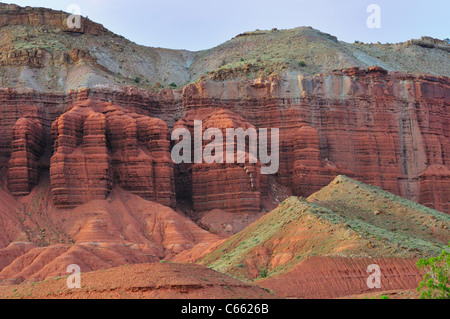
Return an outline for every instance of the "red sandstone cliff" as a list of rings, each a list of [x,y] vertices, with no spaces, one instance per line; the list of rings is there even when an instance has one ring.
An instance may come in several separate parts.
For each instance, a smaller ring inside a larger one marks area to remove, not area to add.
[[[166,206],[175,206],[175,196],[173,178],[173,164],[170,158],[167,126],[163,121],[134,113],[114,106],[110,103],[94,102],[88,100],[83,103],[72,105],[70,110],[57,119],[52,126],[52,134],[54,141],[54,154],[51,160],[50,169],[50,175],[53,199],[54,204],[59,207],[74,207],[88,202],[95,199],[105,199],[115,184],[146,199],[157,202]]]
[[[74,91],[67,95],[21,93],[10,90],[1,90],[0,129],[3,137],[0,146],[1,170],[9,172],[9,189],[23,194],[36,183],[36,162],[46,145],[41,145],[39,135],[44,138],[44,144],[50,144],[50,127],[53,122],[55,143],[52,148],[54,155],[51,163],[40,162],[41,171],[49,168],[53,172],[54,195],[63,194],[65,187],[59,184],[71,174],[84,176],[83,185],[94,185],[88,196],[106,196],[112,180],[127,189],[148,198],[162,198],[162,204],[173,205],[170,182],[169,141],[167,127],[188,126],[198,116],[205,121],[208,116],[222,129],[229,127],[280,128],[280,168],[275,178],[278,182],[291,188],[296,195],[308,196],[327,184],[338,174],[344,174],[445,212],[449,212],[450,193],[449,189],[450,119],[450,80],[443,77],[419,76],[384,71],[377,68],[362,70],[356,68],[312,77],[284,78],[277,77],[244,82],[204,82],[190,85],[181,90],[166,90],[156,94],[134,89],[120,91],[94,90]],[[176,166],[173,178],[177,183],[176,192],[178,196],[192,201],[197,211],[219,209],[256,211],[265,183],[252,190],[250,179],[242,165],[208,168],[203,163],[192,167]],[[165,177],[153,175],[151,170],[138,168],[147,161],[147,151],[152,152],[151,158],[158,158],[155,173],[161,172]],[[86,157],[97,163],[96,170],[88,173],[78,160]],[[80,102],[91,100],[89,109],[105,109],[89,117],[90,111],[81,111]],[[230,184],[221,173],[223,169],[236,170],[236,179]],[[239,204],[238,194],[248,194],[248,205]],[[152,187],[155,182],[163,188],[161,195],[153,194]],[[103,102],[112,101],[118,110],[106,110]],[[73,201],[73,205],[89,200],[81,193],[76,194],[83,199]],[[114,175],[106,169],[112,164]],[[29,173],[24,175],[25,167],[30,167]],[[80,106],[65,109],[73,103]],[[31,137],[27,132],[36,132]],[[29,140],[24,145],[24,136]]]

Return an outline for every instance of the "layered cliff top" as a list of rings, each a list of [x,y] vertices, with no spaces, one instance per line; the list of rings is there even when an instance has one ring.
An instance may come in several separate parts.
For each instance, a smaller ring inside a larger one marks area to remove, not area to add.
[[[161,88],[178,87],[194,82],[207,79],[216,81],[231,80],[244,80],[275,75],[327,73],[337,69],[377,65],[389,71],[395,71],[450,76],[450,46],[447,42],[426,37],[397,44],[379,44],[345,43],[330,35],[308,27],[285,30],[256,31],[244,33],[212,49],[196,52],[147,47],[138,45],[109,31],[99,24],[83,17],[81,29],[69,30],[66,24],[67,13],[41,8],[21,7],[14,5],[0,4],[0,87],[27,88],[39,91],[53,91],[62,92],[81,87],[110,86],[137,86],[148,89],[157,90]]]

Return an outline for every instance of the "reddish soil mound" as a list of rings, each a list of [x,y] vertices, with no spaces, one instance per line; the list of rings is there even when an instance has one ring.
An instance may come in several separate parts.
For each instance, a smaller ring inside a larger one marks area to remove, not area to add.
[[[166,207],[129,193],[119,188],[115,188],[106,200],[94,200],[75,209],[57,209],[47,201],[50,189],[42,185],[35,188],[31,194],[16,201],[6,193],[0,199],[10,199],[12,204],[0,207],[1,216],[4,226],[10,221],[11,226],[4,232],[0,250],[0,280],[6,284],[17,283],[25,280],[38,281],[53,276],[65,275],[68,264],[78,264],[84,272],[114,267],[126,264],[157,262],[162,259],[169,260],[178,254],[201,243],[206,244],[215,242],[221,238],[204,230],[186,217]]]
[[[368,294],[376,292],[405,289],[415,289],[423,277],[416,265],[417,260],[410,260],[394,258],[392,259],[384,258],[380,259],[362,258],[342,258],[313,257],[301,262],[287,273],[258,281],[258,285],[275,291],[278,296],[289,298],[337,298],[352,295]],[[367,271],[367,267],[373,264],[380,266],[381,270],[381,289],[369,289],[367,285],[367,280],[370,275]]]
[[[68,289],[66,277],[47,280],[44,282],[30,283],[9,287],[0,287],[0,298],[51,299],[83,299],[87,298],[112,299],[238,299],[268,299],[276,298],[265,290],[253,285],[247,284],[202,266],[165,263],[154,263],[127,266],[81,274],[81,289]]]

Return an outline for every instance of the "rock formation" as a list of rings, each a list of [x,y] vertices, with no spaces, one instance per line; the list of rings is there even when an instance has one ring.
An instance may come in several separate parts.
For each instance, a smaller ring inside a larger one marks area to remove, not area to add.
[[[17,195],[24,195],[28,194],[34,186],[38,184],[39,180],[38,161],[43,152],[45,143],[44,138],[42,125],[38,119],[34,118],[20,118],[15,124],[13,128],[13,139],[11,145],[11,156],[9,161],[8,178],[8,187],[12,194]]]
[[[226,149],[238,150],[238,143],[237,139],[232,143],[227,143],[226,133],[228,129],[236,129],[240,128],[244,131],[254,127],[240,116],[228,110],[221,109],[217,110],[201,109],[202,110],[189,112],[185,118],[181,119],[175,124],[174,129],[185,128],[191,132],[191,146],[195,146],[194,120],[202,121],[202,137],[207,129],[216,128],[222,132],[223,142],[217,145],[223,152],[222,163],[207,163],[203,157],[202,163],[186,164],[181,164],[176,175],[178,188],[177,192],[181,198],[191,199],[195,211],[200,212],[222,209],[228,212],[243,212],[258,213],[261,208],[261,194],[266,189],[262,182],[263,178],[260,171],[261,163],[250,163],[249,142],[247,137],[244,153],[238,158],[237,151],[233,151],[233,162],[229,163],[226,157]],[[208,144],[212,142],[211,140],[203,140],[202,153]],[[192,163],[195,150],[192,150]]]
[[[174,206],[173,164],[170,159],[167,125],[160,120],[133,113],[114,106],[110,103],[87,101],[73,105],[70,110],[57,119],[52,126],[52,134],[54,141],[54,154],[51,160],[50,173],[53,201],[57,207],[74,207],[88,202],[95,199],[105,199],[115,184],[144,198],[169,206]]]
[[[58,119],[61,123],[75,121],[79,131],[72,137],[61,135],[62,151],[52,148],[56,158],[60,158],[66,146],[74,148],[84,145],[76,151],[87,150],[91,158],[105,147],[103,139],[95,131],[105,125],[108,156],[102,159],[105,168],[110,160],[114,174],[104,176],[102,182],[107,186],[109,180],[137,193],[138,187],[145,198],[165,198],[161,201],[169,205],[167,190],[171,188],[163,185],[165,195],[151,195],[153,187],[145,181],[152,179],[152,170],[139,168],[146,160],[141,145],[146,144],[151,151],[168,173],[169,168],[168,137],[160,138],[159,128],[152,132],[152,123],[170,128],[187,127],[192,131],[193,121],[197,119],[205,121],[210,118],[211,126],[216,125],[223,130],[228,127],[280,128],[280,168],[275,177],[280,184],[292,188],[295,195],[307,196],[328,183],[338,174],[345,174],[412,200],[448,212],[449,193],[447,171],[449,167],[450,106],[450,83],[448,78],[390,72],[377,68],[365,70],[354,68],[311,77],[303,76],[294,79],[277,77],[241,82],[202,82],[177,90],[164,90],[156,94],[129,88],[118,91],[99,89],[72,91],[68,94],[52,95],[41,93],[22,93],[11,90],[2,90],[0,96],[1,109],[0,128],[4,138],[0,141],[0,166],[6,170],[12,153],[13,129],[19,118],[28,118],[30,113],[42,124],[43,136],[49,136],[51,123]],[[242,164],[235,166],[232,173],[237,189],[233,191],[224,179],[225,165],[206,168],[207,163],[193,165],[175,165],[176,192],[180,199],[194,202],[198,210],[228,209],[237,210],[244,208],[229,201],[238,193],[249,195],[248,207],[260,207],[258,202],[265,190],[263,181],[257,190],[251,190],[251,181]],[[101,115],[94,116],[85,123],[89,114],[70,107],[74,103],[82,103],[88,99],[105,102],[112,101],[118,110],[102,111],[106,124]],[[206,171],[217,176],[206,186],[192,188],[194,175],[199,186]],[[211,199],[220,192],[230,194],[217,201],[206,202],[206,193]],[[137,169],[144,177],[139,182],[135,178]],[[54,172],[63,169],[59,160],[60,166],[51,168]],[[85,195],[77,194],[83,200],[72,203],[88,200]],[[98,177],[104,173],[90,172]],[[58,187],[57,193],[63,191],[64,187]],[[161,120],[150,120],[145,117],[157,118]],[[121,127],[113,132],[112,127]],[[84,136],[84,125],[88,133]],[[64,116],[65,109],[70,111]]]
[[[68,28],[67,20],[71,14],[61,11],[55,11],[42,8],[22,7],[12,4],[2,4],[0,12],[0,27],[9,26],[45,26],[49,28],[58,28],[68,32],[73,32],[84,33],[94,35],[101,35],[109,32],[101,25],[91,21],[81,16],[81,23],[80,28]]]

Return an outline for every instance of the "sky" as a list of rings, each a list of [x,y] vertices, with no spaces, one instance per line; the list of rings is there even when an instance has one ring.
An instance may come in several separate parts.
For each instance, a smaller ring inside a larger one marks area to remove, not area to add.
[[[110,30],[138,44],[154,47],[189,50],[194,51],[212,48],[246,31],[295,28],[302,26],[309,26],[335,36],[340,40],[352,43],[356,40],[367,43],[377,42],[386,43],[395,43],[427,36],[441,39],[450,38],[450,0],[444,0],[269,0],[172,0],[168,1],[154,0],[11,0],[3,2],[16,4],[22,6],[35,6],[67,11],[71,4],[79,5],[81,15],[102,24]],[[366,12],[370,4],[376,4],[380,10],[379,20],[372,20],[374,11]],[[380,21],[379,28],[369,28],[367,22],[370,15],[370,21]]]

